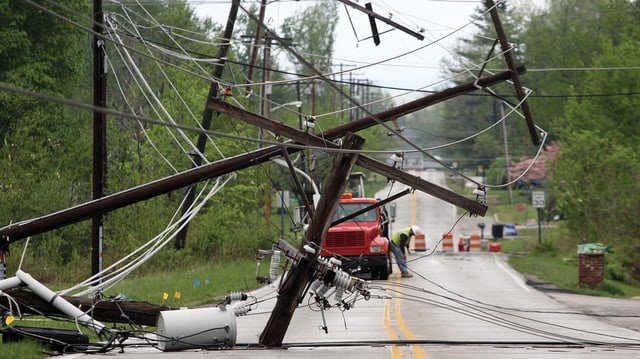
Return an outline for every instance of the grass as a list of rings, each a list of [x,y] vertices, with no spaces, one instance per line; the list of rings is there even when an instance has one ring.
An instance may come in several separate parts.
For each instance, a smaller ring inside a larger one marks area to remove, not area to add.
[[[564,228],[562,221],[543,222],[539,233],[537,223],[537,211],[530,206],[527,194],[513,192],[514,203],[509,204],[506,191],[494,191],[493,204],[489,203],[489,209],[487,215],[497,217],[501,223],[524,224],[528,221],[535,220],[535,225],[531,227],[519,228],[517,237],[512,239],[508,238],[501,240],[503,252],[512,254],[509,259],[510,266],[522,273],[533,275],[560,288],[590,295],[625,297],[633,297],[640,296],[640,287],[626,283],[607,278],[607,267],[615,262],[612,254],[605,254],[605,280],[601,285],[594,289],[578,285],[577,243],[572,240]],[[524,211],[518,203],[525,204]]]
[[[45,358],[53,354],[48,352],[47,353],[45,345],[32,341],[22,341],[20,342],[7,342],[9,343],[2,342],[0,345],[0,359],[38,359]]]
[[[135,275],[127,278],[111,289],[104,295],[123,296],[128,300],[141,301],[157,304],[164,304],[177,307],[184,306],[191,307],[221,301],[225,295],[231,292],[239,292],[251,290],[257,287],[256,274],[257,265],[255,260],[244,259],[229,261],[220,261],[212,263],[187,264],[178,271],[149,274],[141,277]],[[259,275],[264,277],[268,276],[269,258],[264,258],[262,262]]]

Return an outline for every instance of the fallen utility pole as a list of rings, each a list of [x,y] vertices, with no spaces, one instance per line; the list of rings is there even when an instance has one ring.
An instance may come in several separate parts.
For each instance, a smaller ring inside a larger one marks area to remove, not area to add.
[[[62,296],[62,298],[81,310],[85,311],[91,309],[90,313],[93,319],[107,323],[121,323],[154,326],[157,324],[157,317],[160,311],[172,310],[177,309],[164,305],[159,305],[142,302],[121,301],[115,298],[111,300],[107,299],[96,302],[95,298],[88,298],[69,296]],[[0,305],[6,308],[10,308],[9,297],[14,299],[21,304],[21,313],[25,314],[29,313],[32,314],[58,316],[65,315],[51,304],[36,295],[33,292],[20,288],[3,291],[8,295],[4,296],[0,296]]]
[[[0,228],[0,246],[9,244],[24,238],[85,220],[96,214],[104,213],[152,198],[187,186],[194,183],[230,173],[263,163],[281,154],[281,146],[271,146],[254,151],[208,164],[120,192],[67,209],[40,217],[20,222]],[[509,70],[473,82],[453,87],[374,115],[378,119],[382,121],[391,121],[399,116],[414,112],[454,97],[478,90],[510,79],[513,74]],[[354,132],[377,125],[377,121],[371,116],[345,124],[325,132],[320,137],[327,139],[336,139],[348,132]],[[404,171],[397,170],[397,173],[384,164],[380,164],[378,170],[384,169],[388,178],[402,182],[406,175]],[[486,212],[486,206],[470,212],[482,215]],[[301,150],[292,147],[286,149],[290,154]],[[524,73],[525,69],[521,66],[517,68],[519,73]],[[410,186],[420,190],[418,187],[406,182]],[[363,161],[361,155],[358,161]]]
[[[358,156],[357,153],[342,152],[337,154],[327,181],[323,195],[319,201],[300,249],[304,256],[298,261],[298,265],[293,267],[288,273],[284,282],[278,292],[278,299],[265,328],[260,336],[259,343],[270,347],[281,346],[285,334],[296,308],[301,301],[305,288],[311,280],[315,267],[315,262],[319,254],[317,250],[310,252],[303,249],[305,244],[311,243],[313,248],[320,247],[322,240],[327,234],[331,220],[336,210],[350,174]],[[348,150],[359,150],[364,143],[364,139],[349,132],[344,139],[342,148]]]

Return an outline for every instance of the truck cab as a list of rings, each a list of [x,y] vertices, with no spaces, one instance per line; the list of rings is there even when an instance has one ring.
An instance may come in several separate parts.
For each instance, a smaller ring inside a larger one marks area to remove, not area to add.
[[[326,257],[335,257],[342,261],[342,269],[356,276],[362,276],[386,280],[391,272],[390,252],[388,234],[389,219],[384,206],[378,206],[363,213],[351,219],[331,227],[323,240],[321,256]],[[336,221],[365,208],[376,204],[378,200],[371,198],[355,198],[351,192],[344,193],[332,221]]]

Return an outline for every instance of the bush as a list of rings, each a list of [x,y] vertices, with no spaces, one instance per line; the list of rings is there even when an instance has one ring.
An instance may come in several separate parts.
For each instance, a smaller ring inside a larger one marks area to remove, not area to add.
[[[600,291],[608,293],[614,296],[618,296],[621,297],[625,296],[625,292],[622,289],[608,281],[604,281],[596,288]]]
[[[557,253],[557,249],[553,242],[547,241],[543,241],[540,243],[538,243],[533,252],[536,255],[544,255],[552,257],[555,257]]]
[[[605,278],[615,281],[623,283],[629,283],[629,277],[627,269],[620,263],[611,258],[610,260],[605,261],[605,267],[604,272]]]

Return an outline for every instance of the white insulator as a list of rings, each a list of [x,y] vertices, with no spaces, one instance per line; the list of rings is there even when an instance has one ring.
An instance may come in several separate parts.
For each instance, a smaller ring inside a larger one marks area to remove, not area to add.
[[[337,267],[340,267],[342,265],[342,261],[334,257],[332,257],[329,261],[329,263]]]
[[[335,292],[334,299],[336,303],[341,303],[342,301],[342,297],[344,293],[344,289],[338,287]]]
[[[282,253],[278,250],[274,250],[271,258],[270,267],[270,279],[273,283],[277,278],[279,273],[280,265],[280,254]]]
[[[321,283],[321,286],[315,291],[316,295],[320,297],[324,297],[324,296],[329,289],[330,288],[323,283]]]
[[[310,246],[305,244],[303,247],[303,248],[306,252],[310,254],[314,254],[316,253],[315,249]]]
[[[347,289],[350,283],[350,275],[342,271],[338,271],[333,281],[334,286],[341,289]]]
[[[316,279],[311,285],[310,287],[310,291],[315,293],[322,284],[323,284],[321,280],[320,279]]]
[[[232,308],[234,313],[236,317],[244,316],[247,315],[250,310],[250,306],[248,306],[244,305],[246,306],[234,307]]]
[[[234,293],[229,293],[225,298],[226,303],[230,303],[236,301],[243,301],[247,299],[248,298],[247,294],[236,292],[232,292]]]

